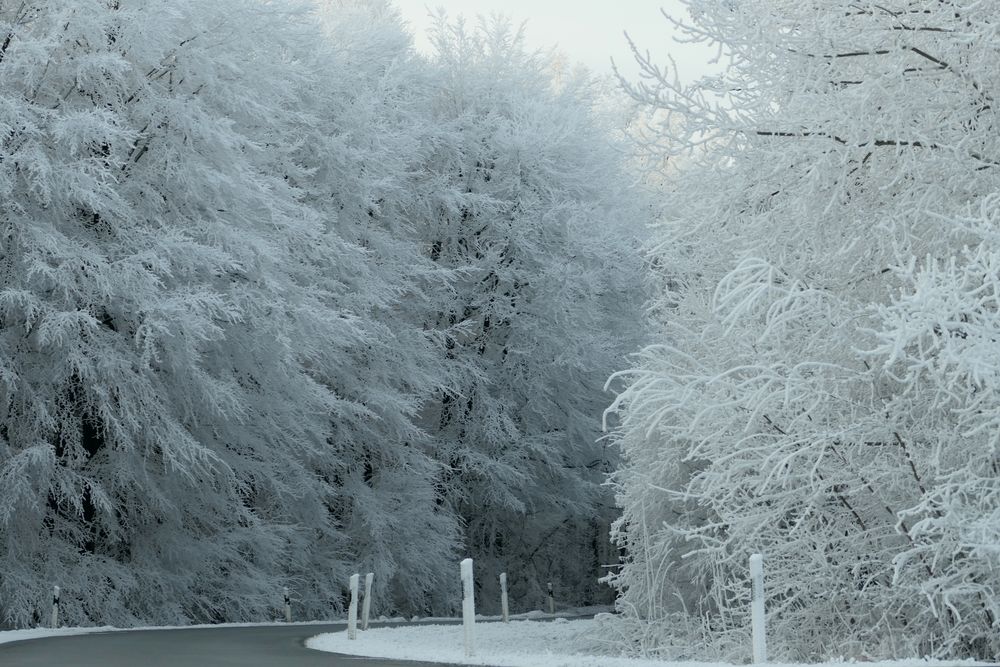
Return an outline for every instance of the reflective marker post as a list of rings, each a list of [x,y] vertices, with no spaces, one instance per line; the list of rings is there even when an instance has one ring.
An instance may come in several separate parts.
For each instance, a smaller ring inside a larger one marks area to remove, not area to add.
[[[509,623],[508,589],[507,591],[507,573],[505,572],[499,575],[500,586],[501,590],[501,601],[502,621],[505,623]]]
[[[766,638],[765,605],[763,581],[763,556],[759,554],[752,554],[749,561],[753,595],[752,602],[752,625],[753,663],[767,663]]]
[[[367,630],[369,625],[370,603],[373,579],[373,573],[367,573],[365,579],[365,590],[363,602],[362,621],[362,630]]]
[[[475,651],[474,640],[475,607],[474,596],[473,560],[468,558],[461,561],[461,576],[463,587],[463,622],[466,657],[472,657]]]
[[[57,628],[59,621],[60,587],[57,585],[53,587],[52,609],[51,616],[51,622],[50,624],[51,628]]]
[[[349,581],[350,589],[350,600],[348,618],[348,640],[355,640],[357,637],[358,600],[359,574],[352,574]]]

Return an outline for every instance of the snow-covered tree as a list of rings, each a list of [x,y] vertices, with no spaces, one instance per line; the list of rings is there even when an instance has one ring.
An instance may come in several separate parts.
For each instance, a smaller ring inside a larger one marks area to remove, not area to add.
[[[686,157],[672,185],[671,216],[654,253],[665,287],[654,306],[663,319],[658,344],[643,351],[615,408],[622,421],[616,435],[626,461],[616,478],[622,515],[616,538],[629,551],[628,563],[612,580],[621,590],[630,640],[650,650],[691,655],[697,643],[739,656],[749,652],[747,556],[756,551],[765,555],[771,640],[781,658],[796,659],[852,654],[998,657],[1000,480],[997,419],[997,205],[997,25],[1000,7],[983,2],[716,2],[689,0],[688,36],[717,44],[727,64],[723,73],[684,87],[668,72],[647,61],[633,93],[667,118],[649,147]],[[704,631],[717,641],[693,640]]]
[[[430,121],[434,126],[423,185],[427,195],[414,215],[428,255],[437,266],[457,274],[448,291],[438,292],[426,324],[443,335],[443,363],[455,377],[424,410],[424,421],[444,470],[438,480],[442,500],[458,509],[465,525],[465,547],[491,591],[499,571],[510,568],[515,595],[529,604],[541,603],[547,581],[555,581],[562,598],[582,602],[600,594],[595,581],[602,574],[598,554],[610,502],[599,485],[610,461],[598,440],[606,374],[638,343],[642,287],[637,241],[645,223],[641,196],[626,177],[623,156],[610,124],[599,114],[597,85],[584,74],[556,83],[548,56],[525,51],[521,34],[504,21],[484,22],[477,28],[442,20],[435,31]]]
[[[452,276],[436,267],[425,253],[409,217],[423,191],[414,184],[425,154],[429,123],[426,92],[431,74],[415,53],[396,11],[386,3],[346,0],[322,4],[329,46],[312,67],[322,73],[308,107],[317,115],[307,137],[300,137],[296,157],[309,170],[295,180],[305,192],[305,200],[321,214],[330,234],[353,247],[349,263],[333,257],[319,269],[337,295],[336,304],[356,321],[359,336],[327,341],[329,360],[322,379],[340,400],[331,415],[330,451],[323,472],[337,483],[337,499],[331,509],[349,539],[348,560],[375,574],[375,597],[378,608],[401,612],[446,610],[460,542],[459,520],[451,508],[441,506],[435,482],[440,470],[428,437],[417,422],[422,407],[448,380],[449,369],[441,363],[439,336],[425,326],[424,315],[440,291],[449,292]]]
[[[327,307],[328,293],[316,286],[309,260],[333,262],[320,218],[305,206],[278,166],[288,149],[270,141],[288,122],[311,75],[287,56],[305,30],[291,9],[243,1],[151,3],[30,0],[1,6],[0,104],[4,139],[0,159],[0,376],[0,553],[3,614],[20,625],[32,620],[50,583],[60,583],[67,621],[132,622],[258,618],[273,602],[286,563],[308,550],[327,550],[327,572],[311,571],[308,588],[331,593],[341,538],[325,507],[331,483],[319,483],[312,462],[327,455],[328,415],[338,404],[311,371],[324,360],[325,341],[357,337],[357,323]]]
[[[634,342],[638,265],[628,240],[640,215],[607,126],[592,109],[594,92],[583,81],[555,90],[540,60],[475,38],[429,62],[416,55],[393,7],[382,1],[331,0],[312,4],[267,1],[28,0],[0,5],[0,569],[0,615],[18,626],[39,620],[52,584],[62,585],[65,621],[112,623],[258,620],[270,616],[287,584],[300,616],[320,618],[341,607],[348,572],[374,570],[378,607],[400,612],[448,609],[459,550],[535,564],[515,582],[550,578],[557,558],[566,563],[573,595],[583,594],[598,571],[569,561],[592,551],[599,527],[601,450],[594,445],[602,404],[601,382]],[[457,71],[453,56],[468,59],[468,73]]]

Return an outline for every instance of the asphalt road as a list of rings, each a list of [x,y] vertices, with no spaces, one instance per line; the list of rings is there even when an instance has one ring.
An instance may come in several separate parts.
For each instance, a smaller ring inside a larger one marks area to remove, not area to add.
[[[127,631],[27,640],[0,645],[0,666],[5,667],[431,667],[431,663],[424,663],[346,656],[307,649],[304,643],[308,638],[324,632],[344,631],[345,624]]]

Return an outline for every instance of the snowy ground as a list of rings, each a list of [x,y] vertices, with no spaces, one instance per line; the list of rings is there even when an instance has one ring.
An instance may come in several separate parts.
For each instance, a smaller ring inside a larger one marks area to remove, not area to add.
[[[508,623],[477,623],[475,630],[476,653],[474,658],[464,657],[463,628],[459,625],[430,625],[372,629],[358,633],[358,640],[347,640],[346,631],[320,635],[307,641],[307,646],[317,650],[370,657],[506,667],[731,667],[720,663],[675,663],[610,656],[606,654],[608,646],[600,644],[600,629],[593,619],[577,620],[558,619],[550,622],[523,620]],[[919,660],[865,663],[865,667],[929,667],[959,664]],[[858,663],[825,663],[824,667],[858,667]],[[969,662],[961,665],[985,664]]]
[[[18,641],[51,637],[64,636],[68,636],[111,631],[116,629],[111,627],[88,627],[86,628],[64,628],[52,629],[44,628],[0,631],[0,644]]]
[[[389,619],[381,618],[380,622],[396,623],[398,627],[374,629],[359,633],[358,641],[347,641],[346,631],[319,635],[308,640],[307,647],[318,650],[363,656],[499,667],[733,667],[725,663],[671,662],[608,656],[609,646],[600,640],[601,632],[597,622],[591,619],[557,619],[547,622],[527,619],[551,618],[539,612],[520,615],[508,625],[496,622],[476,622],[476,657],[465,658],[462,625],[449,624],[410,625],[404,618]],[[0,644],[23,640],[104,632],[119,632],[126,629],[110,627],[89,627],[0,631]],[[865,667],[974,667],[988,663],[909,660],[903,661],[863,663]],[[167,630],[202,628],[281,626],[285,623],[234,623],[236,624],[188,626],[180,628],[159,627],[129,628],[133,630]],[[825,663],[822,667],[859,667],[860,663]],[[314,625],[340,621],[299,622],[293,625]],[[768,667],[783,667],[774,663]]]
[[[108,632],[124,632],[136,630],[176,630],[199,629],[213,629],[231,627],[254,627],[285,626],[289,624],[281,622],[272,622],[268,623],[246,623],[212,624],[184,626],[148,626],[129,628],[119,628],[112,626],[78,627],[61,627],[56,629],[42,628],[0,631],[0,644],[25,640]],[[312,621],[299,623],[295,625],[325,625],[344,622],[343,620],[334,620],[332,621]]]

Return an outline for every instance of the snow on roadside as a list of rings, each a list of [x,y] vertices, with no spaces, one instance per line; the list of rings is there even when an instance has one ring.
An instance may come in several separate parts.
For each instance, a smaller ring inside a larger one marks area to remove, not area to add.
[[[358,640],[347,640],[346,631],[319,635],[306,641],[307,647],[328,652],[379,658],[507,667],[733,667],[725,663],[687,662],[671,662],[601,655],[600,630],[594,619],[572,620],[558,619],[552,622],[514,621],[509,624],[495,623],[477,623],[475,631],[476,656],[465,658],[462,625],[426,625],[375,629],[358,633]],[[969,666],[986,663],[928,661],[915,659],[906,661],[866,662],[863,667],[902,667]],[[825,663],[823,667],[858,667],[858,663]],[[769,667],[782,667],[775,663]]]
[[[120,628],[112,626],[77,627],[61,627],[57,629],[43,628],[8,630],[0,630],[0,644],[28,640],[99,633],[138,631],[149,631],[207,629],[242,627],[260,627],[287,626],[291,624],[280,622],[252,623],[205,624],[184,626],[142,626],[126,628]],[[294,623],[290,625],[321,625],[342,624],[341,619],[331,621],[313,621]]]
[[[382,658],[511,667],[650,667],[659,663],[586,655],[582,652],[597,650],[591,638],[598,627],[592,619],[571,621],[559,619],[549,622],[524,620],[508,623],[476,623],[476,657],[465,658],[462,625],[427,625],[374,629],[359,633],[357,641],[348,641],[345,632],[323,634],[307,640],[307,647],[323,651]]]
[[[0,631],[0,644],[33,639],[38,639],[51,637],[70,636],[113,631],[116,628],[108,627],[86,627],[82,628],[70,627],[53,629],[47,628],[25,629],[18,630]]]

